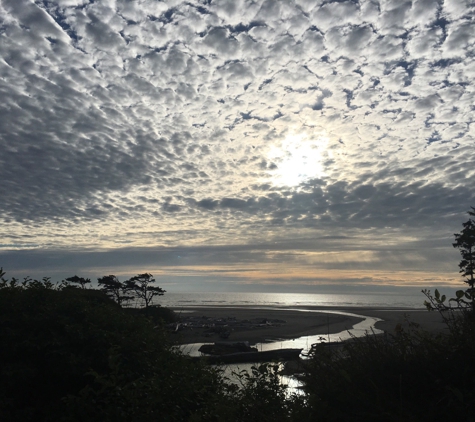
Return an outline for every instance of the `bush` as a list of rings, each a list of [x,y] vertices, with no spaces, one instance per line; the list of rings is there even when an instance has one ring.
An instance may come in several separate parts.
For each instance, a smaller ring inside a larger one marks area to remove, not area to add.
[[[323,421],[423,421],[446,420],[474,421],[473,408],[475,402],[475,346],[474,323],[462,317],[456,320],[456,329],[448,335],[433,335],[421,330],[414,324],[410,324],[409,331],[399,330],[396,335],[370,335],[349,341],[338,351],[330,351],[326,345],[320,345],[314,349],[305,378],[306,390],[311,410],[311,417]]]
[[[132,314],[139,315],[147,316],[150,320],[157,324],[159,324],[163,322],[167,323],[178,322],[179,318],[177,314],[171,309],[164,307],[156,305],[152,305],[146,310],[143,308],[125,308],[127,312]]]
[[[65,283],[55,286],[46,278],[41,281],[27,279],[22,282],[2,279],[0,281],[0,378],[0,419],[11,422],[74,421],[95,422],[146,421],[241,421],[266,420],[283,421],[293,420],[297,403],[304,403],[285,395],[285,389],[278,381],[276,372],[265,365],[255,369],[252,376],[241,376],[245,381],[240,388],[225,381],[219,370],[206,367],[182,355],[173,348],[162,323],[176,319],[174,313],[164,308],[151,306],[147,310],[123,308],[102,291],[73,287]]]
[[[173,351],[163,328],[143,316],[127,312],[99,291],[65,287],[56,288],[46,279],[42,282],[31,280],[26,284],[17,281],[3,282],[0,291],[0,363],[0,421],[96,421],[147,420],[178,421],[187,420],[192,416],[209,415],[204,420],[212,420],[215,404],[222,395],[222,382],[216,373],[193,362]]]
[[[271,421],[275,422],[294,421],[302,421],[302,417],[307,414],[307,408],[306,401],[303,395],[289,394],[281,383],[278,375],[280,368],[280,364],[273,364],[265,363],[260,365],[251,367],[251,373],[244,371],[234,374],[239,381],[240,385],[232,384],[229,387],[229,392],[233,398],[234,406],[232,418],[226,420],[253,422]]]

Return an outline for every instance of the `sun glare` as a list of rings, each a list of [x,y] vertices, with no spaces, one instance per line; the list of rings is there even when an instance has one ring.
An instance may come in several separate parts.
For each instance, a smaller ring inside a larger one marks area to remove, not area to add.
[[[315,139],[309,139],[307,135],[303,134],[298,135],[290,135],[278,146],[273,146],[269,152],[268,156],[268,160],[274,164],[274,168],[270,170],[272,184],[280,186],[296,186],[303,182],[312,178],[320,178],[325,176],[323,165],[322,153],[329,142],[328,138],[322,136]]]

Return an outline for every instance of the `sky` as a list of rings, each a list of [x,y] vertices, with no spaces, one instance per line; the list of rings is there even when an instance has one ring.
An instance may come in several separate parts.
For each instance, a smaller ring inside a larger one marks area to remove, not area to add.
[[[167,1],[145,0],[0,0],[0,264],[7,276],[61,279],[75,274],[93,279],[113,273],[122,279],[139,273],[150,272],[167,291],[253,291],[312,292],[407,287],[462,286],[453,234],[460,231],[470,206],[474,206],[475,147],[475,2],[471,0],[213,0]]]

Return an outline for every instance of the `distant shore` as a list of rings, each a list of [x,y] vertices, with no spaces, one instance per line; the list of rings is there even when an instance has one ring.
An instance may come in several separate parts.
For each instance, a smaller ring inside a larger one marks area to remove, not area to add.
[[[433,332],[442,332],[447,330],[441,316],[436,312],[430,312],[424,309],[416,310],[412,308],[398,308],[342,307],[295,307],[291,309],[272,307],[259,308],[258,307],[200,307],[174,308],[175,312],[186,318],[192,315],[194,320],[203,318],[204,325],[211,325],[215,320],[225,324],[226,320],[249,321],[260,321],[264,323],[246,326],[242,324],[230,324],[228,330],[229,334],[228,341],[248,341],[252,344],[281,339],[292,339],[305,336],[335,334],[352,328],[353,325],[361,321],[366,317],[372,317],[382,319],[375,324],[375,328],[394,334],[396,327],[407,327],[409,321],[419,324],[421,328]],[[204,327],[191,329],[186,326],[176,332],[173,337],[177,344],[202,343],[210,343],[224,340],[216,333],[211,333]],[[334,312],[349,313],[359,315],[357,317],[339,314]],[[277,320],[282,322],[272,322]]]

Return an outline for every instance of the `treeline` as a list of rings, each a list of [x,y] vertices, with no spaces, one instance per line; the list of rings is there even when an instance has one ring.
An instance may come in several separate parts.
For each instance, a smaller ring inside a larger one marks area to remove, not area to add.
[[[155,297],[164,295],[166,291],[159,287],[154,285],[156,281],[150,273],[143,273],[133,277],[124,281],[120,281],[115,275],[109,275],[98,278],[98,283],[99,289],[116,302],[122,306],[126,305],[132,301],[138,300],[147,313],[149,307],[153,302]],[[91,285],[91,279],[76,276],[67,278],[55,287],[61,289],[66,287],[77,286],[84,289]],[[26,285],[39,281],[35,280],[26,279],[21,283]],[[49,279],[43,279],[43,282],[51,283]],[[18,279],[14,282],[18,285]]]

